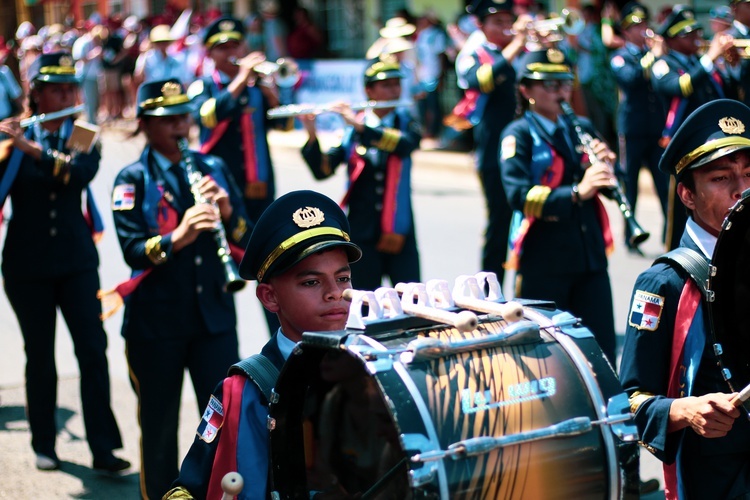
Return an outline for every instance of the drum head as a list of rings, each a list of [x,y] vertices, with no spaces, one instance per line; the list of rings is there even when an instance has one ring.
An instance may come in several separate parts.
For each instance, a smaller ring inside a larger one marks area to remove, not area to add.
[[[734,390],[740,390],[750,382],[750,316],[745,308],[750,304],[750,205],[750,190],[747,190],[731,210],[719,235],[716,247],[711,262],[712,268],[709,280],[709,288],[714,294],[714,300],[709,303],[710,330],[714,342],[722,345],[719,360],[723,368],[728,368],[732,375],[730,382]]]

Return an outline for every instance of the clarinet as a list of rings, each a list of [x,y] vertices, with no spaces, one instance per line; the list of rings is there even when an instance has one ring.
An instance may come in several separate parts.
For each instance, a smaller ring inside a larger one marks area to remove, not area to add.
[[[226,237],[226,233],[223,224],[220,222],[214,232],[214,236],[217,246],[217,254],[223,266],[225,280],[224,291],[232,293],[240,290],[245,286],[246,282],[239,277],[237,266],[231,257],[231,251]],[[199,191],[198,185],[203,176],[201,172],[195,167],[192,154],[189,149],[188,141],[185,137],[178,139],[178,146],[185,164],[185,168],[188,180],[196,205],[209,203],[213,205],[218,210],[216,203],[211,203]]]
[[[650,233],[643,230],[636,220],[631,207],[617,178],[615,176],[615,184],[608,190],[606,194],[617,203],[620,210],[630,231],[629,245],[633,247],[636,247],[650,237]],[[592,165],[596,163],[603,163],[597,157],[591,144],[593,137],[582,129],[580,121],[569,103],[565,101],[560,101],[560,105],[563,112],[570,121],[574,128],[579,141],[588,157]],[[606,164],[613,171],[612,165]]]

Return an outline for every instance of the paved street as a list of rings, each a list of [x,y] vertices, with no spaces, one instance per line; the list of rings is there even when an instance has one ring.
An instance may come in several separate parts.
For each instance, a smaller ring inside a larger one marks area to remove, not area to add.
[[[56,450],[63,463],[62,470],[42,473],[35,469],[28,428],[24,415],[24,362],[23,345],[16,320],[4,294],[0,294],[0,330],[4,344],[0,354],[0,464],[0,498],[106,498],[110,500],[138,498],[139,431],[136,419],[136,401],[129,382],[123,342],[120,336],[121,312],[108,319],[105,324],[109,339],[109,355],[115,413],[123,433],[124,447],[120,454],[136,465],[126,475],[116,478],[98,476],[90,470],[91,458],[85,441],[78,392],[77,366],[67,330],[62,319],[58,319],[57,368],[60,377],[58,403],[58,424],[61,429]],[[483,200],[469,154],[421,151],[415,154],[414,193],[417,233],[422,258],[422,281],[437,278],[446,279],[452,284],[456,276],[478,272],[484,217]],[[113,180],[120,168],[136,159],[143,145],[143,139],[129,137],[126,128],[107,128],[103,135],[103,162],[93,185],[96,198],[108,228],[99,247],[101,263],[100,272],[103,288],[111,287],[129,275],[117,242],[108,205]],[[630,292],[635,278],[660,251],[661,215],[648,181],[641,186],[645,193],[639,200],[638,221],[653,235],[642,247],[648,257],[638,257],[627,253],[622,242],[622,218],[614,203],[607,203],[617,247],[610,260],[617,326],[621,336],[624,329]],[[338,200],[344,193],[344,168],[332,179],[317,183],[300,158],[298,150],[304,140],[302,134],[273,132],[272,149],[280,194],[302,188],[316,189]],[[268,336],[260,307],[254,298],[254,286],[248,286],[237,295],[241,355],[246,356],[258,351]],[[181,440],[184,452],[192,439],[199,414],[191,389],[187,382],[183,397]],[[643,453],[642,478],[661,478],[660,464]],[[510,296],[510,280],[506,280],[505,293]],[[663,498],[662,492],[648,498]]]

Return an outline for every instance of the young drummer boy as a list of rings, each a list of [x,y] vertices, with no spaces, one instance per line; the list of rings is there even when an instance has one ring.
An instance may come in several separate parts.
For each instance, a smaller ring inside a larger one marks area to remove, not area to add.
[[[240,275],[247,280],[258,280],[256,294],[264,307],[278,316],[281,326],[259,354],[232,366],[226,379],[216,388],[197,430],[197,436],[182,465],[180,475],[164,499],[191,498],[222,498],[221,481],[226,473],[236,471],[242,475],[246,486],[237,499],[266,499],[268,482],[269,435],[266,425],[268,410],[267,396],[281,367],[305,331],[327,331],[344,329],[350,304],[343,299],[343,291],[351,287],[350,264],[361,257],[361,249],[350,241],[348,219],[334,201],[314,191],[297,191],[277,198],[262,215],[255,226],[240,268]]]

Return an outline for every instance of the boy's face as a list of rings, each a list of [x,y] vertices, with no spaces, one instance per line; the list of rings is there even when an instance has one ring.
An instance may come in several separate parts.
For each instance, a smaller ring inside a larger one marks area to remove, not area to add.
[[[722,157],[692,171],[695,187],[694,192],[689,189],[682,183],[678,184],[678,193],[682,201],[693,213],[693,219],[704,229],[715,236],[719,235],[723,221],[732,206],[741,198],[742,192],[750,187],[750,153],[747,149]]]
[[[334,248],[310,255],[282,274],[271,277],[267,283],[259,283],[255,293],[266,309],[277,314],[285,336],[295,342],[300,341],[303,331],[328,331],[344,329],[349,311],[349,302],[343,299],[343,290],[351,288],[351,272],[346,251],[338,246]]]

